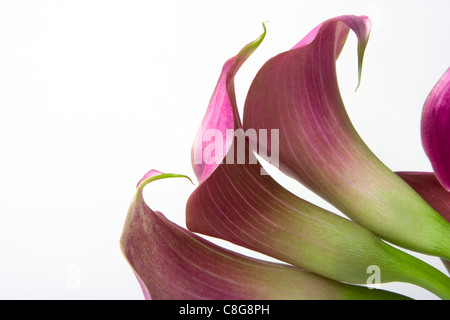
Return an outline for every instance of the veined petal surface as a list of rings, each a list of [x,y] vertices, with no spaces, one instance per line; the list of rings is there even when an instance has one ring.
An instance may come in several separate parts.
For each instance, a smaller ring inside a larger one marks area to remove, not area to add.
[[[370,33],[370,22],[367,17],[343,16],[324,21],[293,48],[268,60],[258,72],[251,86],[245,102],[243,124],[245,130],[279,130],[279,170],[300,182],[329,202],[346,215],[389,242],[419,252],[450,258],[450,224],[441,217],[410,187],[381,162],[372,152],[357,133],[349,118],[340,94],[336,72],[336,62],[350,30],[354,31],[358,39],[358,65],[361,73],[362,59]],[[267,145],[272,146],[269,136]]]
[[[408,299],[401,295],[381,290],[370,290],[364,287],[340,283],[291,266],[254,259],[220,247],[168,220],[162,213],[153,211],[144,201],[142,193],[144,186],[155,180],[172,177],[184,177],[180,175],[166,174],[152,170],[141,181],[129,209],[120,242],[122,251],[133,270],[140,284],[146,299],[158,299],[195,300],[199,299],[218,300],[305,299]]]
[[[299,198],[285,189],[269,176],[260,174],[261,168],[260,164],[250,164],[223,164],[217,167],[210,177],[198,186],[189,197],[186,207],[186,223],[189,230],[218,238],[223,239],[334,280],[356,284],[366,284],[369,278],[369,270],[374,266],[382,270],[381,283],[397,281],[413,283],[429,290],[444,299],[450,299],[450,279],[438,270],[418,259],[389,245],[360,225]]]

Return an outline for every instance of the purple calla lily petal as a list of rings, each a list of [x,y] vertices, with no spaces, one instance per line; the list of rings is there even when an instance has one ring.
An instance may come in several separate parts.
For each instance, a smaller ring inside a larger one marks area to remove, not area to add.
[[[166,174],[152,170],[140,182],[135,196],[130,206],[120,242],[122,251],[133,270],[140,284],[146,299],[210,299],[242,300],[279,299],[408,299],[401,295],[381,290],[369,290],[364,287],[340,283],[287,265],[263,261],[244,256],[218,246],[168,220],[162,213],[154,211],[146,205],[142,193],[144,186],[155,180],[171,177],[184,177],[180,175]]]
[[[448,221],[450,222],[450,192],[444,189],[444,188],[436,176],[434,172],[395,172],[424,198],[430,205]],[[449,272],[450,272],[450,260],[442,259],[443,262]]]
[[[233,130],[242,127],[240,119],[236,114],[238,110],[232,106],[235,104],[234,85],[234,76],[245,61],[256,49],[263,40],[266,34],[266,28],[263,23],[264,31],[259,38],[245,46],[237,55],[227,60],[222,69],[222,71],[210,101],[202,123],[195,138],[191,152],[194,172],[197,178],[200,183],[208,177],[222,161],[230,147],[232,140],[227,138],[227,130]],[[211,150],[207,150],[209,146],[215,146]]]
[[[425,152],[429,159],[439,181],[446,190],[450,192],[450,67],[436,84],[425,101],[422,113],[421,128],[422,142]]]
[[[429,254],[450,258],[450,242],[443,247],[441,239],[450,237],[450,224],[441,217],[411,188],[380,161],[370,150],[355,130],[348,116],[339,91],[336,72],[336,61],[350,30],[354,31],[358,39],[358,65],[361,73],[362,60],[370,31],[370,22],[367,17],[344,16],[325,21],[312,31],[309,35],[290,50],[275,56],[264,64],[257,74],[251,86],[245,102],[243,124],[245,130],[279,130],[279,169],[291,177],[299,181],[332,204],[351,219],[359,223],[389,242],[413,250]]]

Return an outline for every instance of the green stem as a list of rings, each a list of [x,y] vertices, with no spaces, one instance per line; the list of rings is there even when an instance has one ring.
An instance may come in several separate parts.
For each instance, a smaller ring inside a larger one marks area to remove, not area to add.
[[[442,299],[446,300],[450,300],[450,278],[443,273],[438,270],[434,268],[428,268],[426,272],[422,272],[418,275],[417,282],[418,285],[432,292]]]
[[[386,244],[386,250],[392,251],[392,255],[395,255],[397,259],[395,261],[392,265],[394,266],[392,270],[396,275],[396,281],[402,281],[411,283],[419,286],[435,294],[440,298],[444,300],[450,300],[450,277],[449,277],[437,269],[425,262],[417,258],[413,257],[405,252],[396,249]]]

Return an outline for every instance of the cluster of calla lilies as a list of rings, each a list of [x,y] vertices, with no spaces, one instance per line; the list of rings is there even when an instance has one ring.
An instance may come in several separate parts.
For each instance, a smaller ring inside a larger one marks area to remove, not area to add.
[[[155,180],[188,176],[150,170],[139,182],[127,215],[120,243],[122,251],[137,278],[146,299],[207,299],[211,300],[310,299],[322,300],[353,299],[411,299],[402,294],[368,286],[368,270],[377,270],[379,283],[407,282],[428,290],[442,299],[450,299],[450,278],[438,269],[410,254],[408,250],[438,257],[450,269],[450,68],[439,80],[424,103],[421,128],[423,146],[434,172],[393,172],[376,157],[357,133],[348,116],[339,91],[336,70],[336,61],[351,29],[358,38],[358,68],[360,81],[363,56],[369,38],[371,23],[368,17],[347,15],[330,19],[320,24],[291,49],[268,60],[257,73],[250,87],[245,101],[242,122],[236,102],[234,78],[239,69],[265,38],[266,27],[260,37],[248,44],[235,56],[226,61],[193,144],[192,158],[199,154],[204,161],[192,161],[198,184],[186,203],[186,229],[172,222],[161,213],[154,211],[145,203],[142,192],[146,185]],[[337,208],[346,218],[300,198],[283,187],[264,171],[260,162],[250,159],[253,152],[269,162],[276,156],[278,170],[300,182]],[[275,258],[277,262],[256,259],[217,245],[198,234],[216,237]],[[205,152],[211,142],[204,135],[211,130],[222,133],[234,132],[234,139],[222,139],[214,152]],[[251,128],[257,135],[256,139],[245,134]],[[276,135],[257,136],[276,129]]]

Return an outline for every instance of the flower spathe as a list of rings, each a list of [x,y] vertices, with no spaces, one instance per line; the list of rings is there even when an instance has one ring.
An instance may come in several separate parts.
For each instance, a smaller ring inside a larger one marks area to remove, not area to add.
[[[336,62],[350,29],[354,31],[358,39],[358,65],[361,72],[362,59],[370,33],[370,23],[367,17],[345,16],[327,20],[314,29],[310,34],[291,49],[276,56],[267,61],[258,72],[250,87],[245,103],[243,121],[244,129],[279,129],[279,170],[300,182],[329,202],[347,216],[386,240],[399,246],[424,253],[450,258],[450,246],[443,246],[440,239],[450,236],[450,224],[441,217],[410,187],[379,160],[367,146],[358,134],[350,121],[340,94],[336,72]]]
[[[446,71],[435,85],[428,96],[423,106],[421,122],[421,130],[422,144],[426,154],[430,161],[437,178],[442,185],[444,189],[450,192],[450,67]]]
[[[291,266],[254,259],[220,247],[168,220],[162,213],[153,211],[145,202],[142,193],[143,188],[152,181],[168,178],[187,177],[182,175],[166,174],[152,169],[139,183],[135,196],[130,206],[120,241],[122,252],[132,268],[141,286],[145,299],[195,300],[199,299],[218,300],[315,299],[323,300],[348,299],[409,299],[405,296],[382,290],[369,290],[365,287],[343,284]]]

